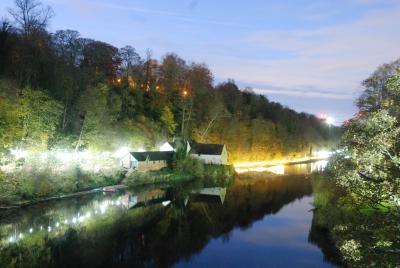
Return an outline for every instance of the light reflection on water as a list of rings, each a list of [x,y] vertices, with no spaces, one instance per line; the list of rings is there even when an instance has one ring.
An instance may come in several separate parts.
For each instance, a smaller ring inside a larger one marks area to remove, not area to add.
[[[289,165],[281,165],[265,166],[261,166],[241,168],[236,168],[237,173],[257,172],[260,173],[267,172],[272,173],[278,175],[303,174],[308,174],[316,172],[320,172],[324,170],[328,162],[327,160],[321,160],[313,162],[301,164]]]
[[[285,175],[273,176],[269,174],[261,175],[255,178],[237,177],[233,185],[215,183],[211,185],[177,185],[173,187],[160,188],[152,187],[146,189],[108,194],[97,194],[35,206],[14,211],[0,212],[0,265],[9,263],[8,246],[22,246],[27,240],[31,246],[35,239],[46,239],[42,247],[48,248],[47,252],[52,252],[50,265],[46,263],[40,263],[41,267],[51,266],[70,267],[89,266],[93,267],[136,266],[192,266],[196,267],[213,266],[260,266],[264,264],[283,267],[287,266],[306,267],[328,266],[319,247],[326,247],[318,241],[325,238],[313,227],[312,197],[311,181],[304,174],[323,169],[326,163],[320,162],[313,164],[298,165],[284,168]],[[68,250],[71,243],[75,243],[76,251],[72,252]],[[278,173],[283,169],[280,167],[276,169]],[[27,253],[21,250],[22,257]],[[71,229],[76,235],[71,236]]]

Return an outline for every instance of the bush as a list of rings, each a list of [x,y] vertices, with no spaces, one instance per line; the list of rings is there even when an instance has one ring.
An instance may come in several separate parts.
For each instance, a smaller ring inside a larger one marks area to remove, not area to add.
[[[185,175],[196,178],[203,178],[205,170],[204,166],[204,162],[201,160],[190,157],[186,157],[186,158],[176,162],[176,167],[174,171],[178,174],[181,175]]]

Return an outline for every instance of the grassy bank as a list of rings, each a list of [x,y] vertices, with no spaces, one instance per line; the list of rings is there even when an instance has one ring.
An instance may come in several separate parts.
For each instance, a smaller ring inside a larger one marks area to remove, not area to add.
[[[152,171],[140,173],[136,172],[132,173],[127,179],[126,184],[131,187],[136,186],[153,184],[176,183],[184,182],[198,179],[203,181],[207,186],[219,185],[223,182],[225,182],[234,176],[234,170],[232,166],[224,165],[211,165],[205,164],[200,160],[189,157],[175,161],[173,165],[160,171]]]
[[[113,185],[117,184],[123,179],[125,172],[117,168],[112,170],[100,170],[96,172],[86,171],[79,166],[76,166],[60,171],[48,167],[42,168],[21,168],[11,173],[0,172],[0,207],[5,206],[16,205],[34,202],[51,197],[55,197],[78,192],[85,191],[104,186]]]

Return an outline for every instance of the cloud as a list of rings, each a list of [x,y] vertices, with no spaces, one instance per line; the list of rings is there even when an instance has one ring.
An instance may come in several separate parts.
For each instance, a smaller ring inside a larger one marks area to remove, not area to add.
[[[87,15],[92,14],[95,12],[101,12],[113,10],[117,10],[120,12],[136,12],[135,16],[131,16],[132,19],[136,21],[140,18],[140,22],[146,21],[142,15],[156,15],[158,19],[162,18],[174,21],[209,26],[209,25],[238,28],[236,27],[245,28],[250,28],[250,25],[239,23],[230,22],[217,20],[212,18],[196,17],[185,15],[179,12],[175,12],[164,10],[149,8],[144,8],[131,4],[128,5],[124,4],[120,4],[107,1],[107,2],[100,0],[95,0],[83,3],[79,0],[70,0],[65,4],[71,5],[78,9],[82,14]],[[189,4],[189,8],[195,8],[198,4],[198,0],[192,0]],[[50,2],[57,0],[49,0]]]
[[[376,9],[355,20],[344,23],[336,23],[330,26],[317,26],[312,29],[306,29],[283,31],[263,31],[250,34],[242,38],[242,47],[256,51],[261,55],[274,54],[283,54],[282,58],[243,58],[230,55],[215,55],[205,56],[219,78],[228,78],[232,77],[258,89],[260,93],[296,96],[303,95],[336,99],[353,99],[363,90],[359,83],[370,75],[378,66],[386,62],[390,62],[400,57],[400,36],[397,31],[400,27],[400,5],[389,8]]]
[[[350,93],[348,92],[326,91],[311,88],[309,89],[291,89],[275,87],[270,87],[266,88],[253,88],[254,92],[265,95],[273,95],[290,96],[307,97],[311,97],[331,99],[347,99],[351,100],[355,98],[355,94]]]

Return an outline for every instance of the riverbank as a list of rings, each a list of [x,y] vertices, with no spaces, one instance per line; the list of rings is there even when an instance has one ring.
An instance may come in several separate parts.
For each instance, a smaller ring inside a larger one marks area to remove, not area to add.
[[[126,177],[126,170],[117,170],[116,174],[110,174],[106,176],[103,174],[83,174],[81,172],[79,177],[67,177],[66,174],[48,174],[42,173],[41,176],[35,173],[18,177],[14,174],[0,174],[0,187],[6,190],[0,194],[0,209],[8,209],[22,207],[53,200],[69,198],[103,191],[104,187],[108,187],[111,192],[115,186],[130,187],[136,187],[149,185],[174,184],[198,179],[204,181],[209,185],[224,181],[232,177],[234,173],[232,166],[206,165],[197,161],[187,160],[193,163],[187,167],[173,170],[167,168],[160,171],[152,171],[140,173],[134,172]],[[82,188],[74,187],[72,188],[65,188],[66,184],[73,184],[79,182],[83,185],[93,185]],[[34,185],[38,180],[38,176],[45,180],[46,185]],[[81,182],[84,175],[90,179],[84,184]],[[16,183],[12,189],[9,184],[13,179]],[[43,188],[48,186],[52,188],[44,192]],[[190,171],[190,167],[195,168]],[[37,187],[29,187],[33,185]]]
[[[365,204],[360,204],[354,200],[354,195],[335,185],[334,181],[330,179],[329,173],[313,175],[314,207],[315,205],[314,218],[315,225],[328,231],[330,237],[341,256],[343,264],[350,267],[368,267],[372,266],[387,267],[397,267],[400,262],[399,258],[400,250],[400,215],[399,211],[391,211],[382,207],[372,207]]]
[[[131,173],[129,177],[128,176],[126,180],[126,184],[128,187],[132,187],[148,185],[154,184],[173,183],[178,183],[195,180],[201,180],[208,183],[209,185],[216,184],[222,181],[232,178],[235,172],[233,166],[225,165],[207,165],[200,163],[200,165],[196,163],[191,165],[193,169],[187,168],[189,167],[178,169],[172,170],[166,169],[159,171],[151,171],[143,173]]]
[[[4,173],[0,172],[0,207],[5,207],[22,206],[54,199],[65,198],[71,196],[89,193],[99,188],[107,186],[119,184],[125,176],[126,171],[116,167],[105,170],[100,170],[97,172],[93,172],[82,169],[79,165],[74,166],[68,166],[61,170],[47,166],[24,166],[12,172]]]

